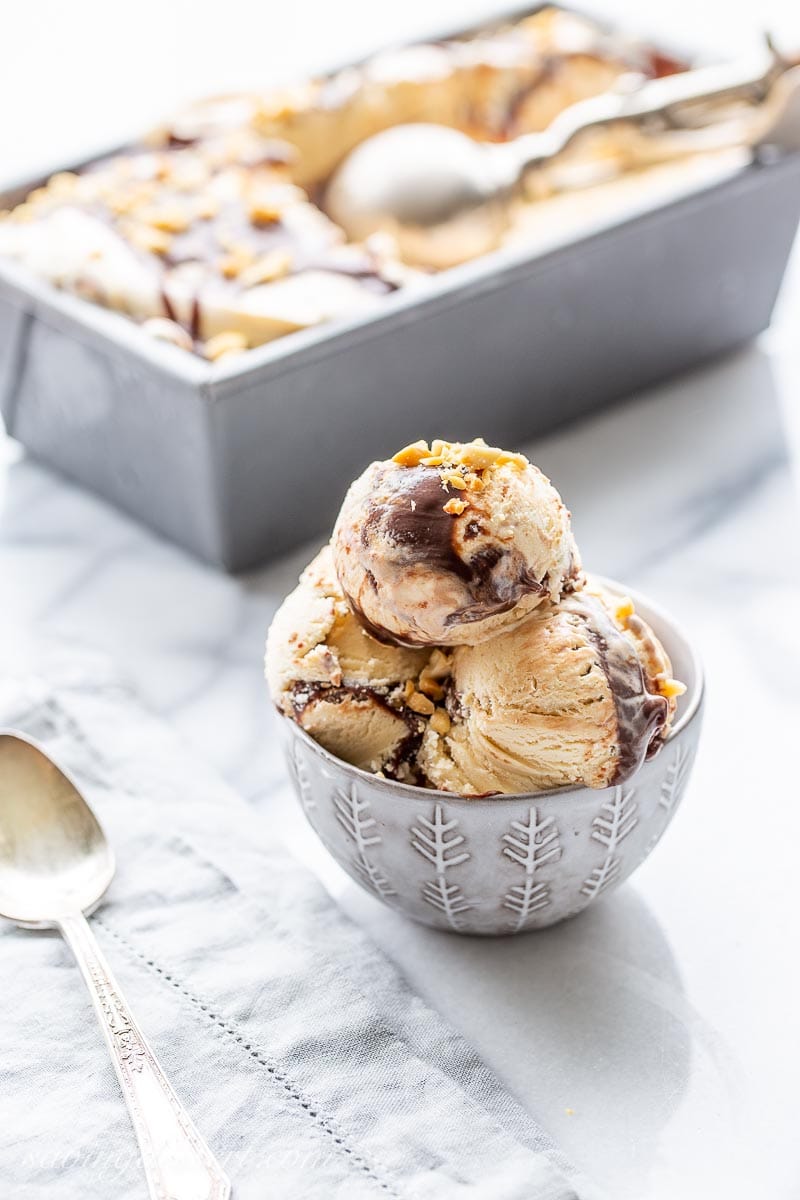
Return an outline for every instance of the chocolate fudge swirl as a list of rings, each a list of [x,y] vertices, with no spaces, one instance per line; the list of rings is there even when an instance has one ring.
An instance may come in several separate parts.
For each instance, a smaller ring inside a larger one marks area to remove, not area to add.
[[[395,707],[389,703],[384,689],[375,688],[368,685],[335,685],[319,682],[296,682],[291,689],[291,701],[296,720],[302,725],[302,715],[305,710],[316,703],[339,704],[350,698],[360,701],[375,703],[405,723],[408,732],[399,741],[389,758],[382,766],[382,773],[389,779],[399,779],[404,766],[415,772],[417,752],[421,742],[425,726],[421,718],[405,705]]]
[[[609,686],[616,711],[619,752],[617,767],[610,784],[622,783],[636,773],[645,761],[657,752],[662,742],[669,709],[668,699],[648,690],[642,665],[632,642],[616,624],[600,602],[589,595],[578,593],[562,603],[583,618],[588,635],[598,652]]]
[[[365,547],[377,535],[382,535],[394,546],[400,548],[405,565],[411,567],[420,564],[455,576],[464,582],[471,601],[449,615],[446,622],[450,625],[475,621],[511,610],[525,594],[547,595],[549,577],[535,578],[516,549],[491,546],[478,549],[468,558],[464,558],[456,546],[457,521],[443,509],[448,500],[461,494],[443,481],[438,469],[430,467],[404,467],[387,463],[375,481],[375,490],[379,495],[385,482],[387,499],[374,501],[360,533]],[[410,633],[401,640],[374,626],[352,596],[347,595],[348,601],[371,635],[385,644],[421,645]],[[481,528],[475,523],[470,538],[476,537]]]

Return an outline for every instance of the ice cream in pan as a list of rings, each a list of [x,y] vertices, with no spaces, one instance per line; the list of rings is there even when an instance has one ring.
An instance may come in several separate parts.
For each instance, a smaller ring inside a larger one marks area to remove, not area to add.
[[[363,140],[394,125],[423,120],[453,126],[483,141],[504,141],[530,130],[542,130],[569,105],[609,89],[623,75],[646,79],[683,68],[644,44],[612,36],[590,19],[553,7],[469,36],[400,48],[316,79],[211,98],[190,105],[130,147],[71,172],[58,172],[8,213],[0,212],[0,253],[52,284],[133,318],[151,335],[217,362],[280,337],[336,319],[366,317],[400,287],[423,285],[425,274],[400,261],[392,238],[352,244],[316,203],[333,169]]]
[[[491,447],[479,439],[469,443],[419,442],[368,468],[348,491],[330,543],[311,564],[277,614],[267,640],[267,677],[277,707],[337,757],[386,777],[468,796],[521,793],[572,784],[603,788],[630,778],[660,747],[670,727],[683,686],[674,680],[666,652],[631,603],[584,575],[566,507],[548,479],[522,456]]]

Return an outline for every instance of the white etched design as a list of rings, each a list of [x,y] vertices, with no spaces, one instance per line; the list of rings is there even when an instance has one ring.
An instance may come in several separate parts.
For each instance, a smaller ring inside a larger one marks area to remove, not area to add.
[[[506,843],[502,853],[525,870],[524,882],[511,887],[504,897],[503,906],[514,914],[510,924],[511,931],[518,932],[523,928],[530,917],[551,903],[549,886],[536,878],[540,869],[546,862],[558,860],[562,853],[557,829],[552,815],[539,820],[536,808],[530,807],[527,822],[513,821],[510,832],[504,834],[502,840]]]
[[[370,858],[368,852],[370,848],[380,844],[382,840],[377,830],[377,822],[371,813],[369,802],[361,797],[354,782],[347,791],[337,789],[334,793],[334,805],[336,818],[354,845],[355,853],[351,860],[359,876],[370,890],[380,899],[384,900],[397,894],[387,878]]]
[[[660,808],[664,810],[668,819],[672,814],[681,796],[688,774],[691,756],[690,750],[678,744],[674,756],[665,773],[664,779],[661,786],[658,803]]]
[[[435,879],[423,883],[422,894],[424,900],[443,914],[451,928],[459,931],[463,926],[461,914],[477,907],[476,902],[466,899],[459,884],[447,882],[447,872],[471,859],[467,849],[459,850],[465,843],[465,837],[457,831],[459,821],[455,818],[447,819],[443,806],[437,803],[433,810],[432,821],[420,815],[419,824],[411,827],[411,846],[435,868]]]
[[[659,826],[648,841],[645,850],[645,855],[649,854],[662,837],[670,821],[684,790],[691,764],[692,752],[689,748],[678,745],[676,752],[665,772],[659,793],[656,815],[660,812],[664,816]]]
[[[619,880],[621,861],[616,852],[622,842],[638,824],[638,806],[634,800],[635,790],[625,791],[622,786],[616,786],[612,799],[603,805],[592,823],[591,838],[606,847],[606,854],[600,865],[596,867],[582,885],[581,892],[590,902]]]
[[[289,759],[299,800],[304,813],[308,814],[316,808],[316,802],[313,796],[313,792],[302,759],[301,747],[298,739],[291,743]]]

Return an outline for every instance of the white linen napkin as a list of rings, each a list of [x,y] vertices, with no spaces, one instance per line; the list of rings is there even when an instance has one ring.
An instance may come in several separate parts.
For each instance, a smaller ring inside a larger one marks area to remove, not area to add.
[[[191,1115],[232,1178],[235,1200],[264,1200],[268,1197],[367,1198],[489,1197],[493,1200],[591,1200],[599,1194],[571,1167],[536,1122],[517,1105],[464,1041],[411,990],[380,951],[345,917],[306,869],[290,858],[272,831],[162,724],[146,714],[101,662],[69,654],[41,674],[0,680],[0,726],[23,729],[72,774],[100,818],[117,854],[117,876],[92,925],[145,1033]],[[3,1194],[18,1200],[145,1200],[146,1189],[124,1104],[77,970],[58,936],[20,930],[0,920],[0,1177]]]

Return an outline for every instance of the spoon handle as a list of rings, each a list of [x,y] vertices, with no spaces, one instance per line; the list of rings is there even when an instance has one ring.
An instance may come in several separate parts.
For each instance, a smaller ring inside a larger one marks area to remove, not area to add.
[[[663,117],[668,127],[681,128],[681,108],[735,99],[749,99],[762,102],[787,66],[770,47],[756,55],[732,62],[702,67],[645,82],[631,91],[610,91],[573,104],[562,111],[545,131],[523,135],[501,147],[501,152],[508,150],[514,159],[517,177],[531,168],[550,161],[567,148],[578,134],[618,122],[628,122],[641,126],[655,117]]]
[[[71,948],[83,975],[107,1043],[139,1143],[151,1200],[227,1200],[230,1194],[229,1180],[196,1129],[171,1087],[135,1021],[83,915],[78,912],[60,918],[59,928]]]

